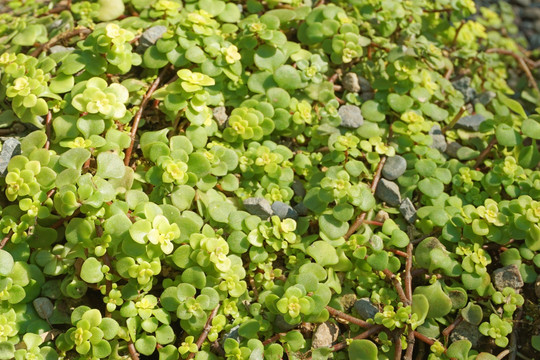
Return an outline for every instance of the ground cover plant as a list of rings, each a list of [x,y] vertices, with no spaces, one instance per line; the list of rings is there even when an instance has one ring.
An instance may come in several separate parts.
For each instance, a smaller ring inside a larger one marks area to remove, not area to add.
[[[540,344],[537,274],[540,266],[540,120],[535,56],[513,37],[516,31],[508,4],[477,9],[472,0],[227,1],[217,0],[164,0],[7,1],[0,5],[0,190],[0,359],[270,359],[466,359],[537,358]]]

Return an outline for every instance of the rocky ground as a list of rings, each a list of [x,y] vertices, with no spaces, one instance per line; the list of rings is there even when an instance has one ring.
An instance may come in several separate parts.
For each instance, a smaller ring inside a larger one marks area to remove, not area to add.
[[[480,0],[476,2],[480,6],[490,6],[499,3],[503,11],[508,11],[513,10],[515,17],[515,22],[519,29],[519,31],[526,39],[529,45],[529,49],[540,49],[540,0],[510,0],[506,1],[494,0]]]

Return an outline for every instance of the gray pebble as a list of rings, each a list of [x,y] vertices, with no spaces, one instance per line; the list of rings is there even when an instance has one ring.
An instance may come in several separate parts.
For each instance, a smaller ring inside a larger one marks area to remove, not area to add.
[[[536,20],[534,24],[534,30],[536,33],[540,33],[540,20]]]
[[[375,315],[379,312],[379,310],[376,306],[372,304],[369,298],[361,298],[356,301],[354,305],[354,308],[358,313],[361,318],[365,320],[369,319],[373,319]]]
[[[298,214],[296,210],[289,205],[283,202],[279,201],[276,201],[272,203],[271,207],[273,211],[274,214],[278,216],[281,220],[288,218],[291,218],[296,220],[298,218]]]
[[[359,85],[361,89],[360,91],[363,93],[373,93],[373,89],[369,81],[365,78],[361,76],[358,76],[358,79]]]
[[[399,206],[401,202],[401,197],[399,187],[396,183],[382,178],[379,182],[375,193],[378,198],[386,203],[391,206]]]
[[[156,43],[163,35],[167,31],[167,27],[163,25],[156,25],[158,26],[153,26],[144,31],[141,36],[139,40],[139,44],[136,50],[138,53],[142,53],[148,48]]]
[[[53,313],[54,307],[53,303],[47,298],[45,297],[39,297],[33,300],[33,305],[39,317],[46,320],[51,317]]]
[[[298,203],[298,204],[294,206],[294,210],[298,213],[299,216],[307,216],[308,214],[308,208],[302,203]]]
[[[453,87],[457,90],[463,93],[470,87],[471,82],[471,78],[466,76],[452,82]]]
[[[320,324],[313,335],[312,342],[312,347],[315,348],[325,347],[329,347],[337,340],[339,333],[339,329],[338,325],[327,321]]]
[[[399,209],[402,215],[405,219],[408,222],[412,224],[417,219],[416,210],[413,203],[412,202],[409,198],[405,198],[401,203]]]
[[[213,109],[213,115],[214,117],[217,121],[220,128],[222,128],[226,126],[228,121],[228,116],[226,112],[226,108],[223,106],[218,106]]]
[[[529,39],[530,47],[534,49],[540,47],[540,34],[533,34]]]
[[[21,144],[18,139],[12,138],[8,138],[2,145],[2,149],[0,153],[0,176],[7,176],[7,168],[10,161],[12,157],[16,156],[21,154]]]
[[[239,328],[241,326],[237,325],[236,325],[224,336],[223,341],[230,338],[235,340],[238,342],[240,342]]]
[[[479,103],[485,106],[486,105],[487,105],[496,97],[496,93],[491,91],[487,91],[480,94],[474,99],[474,104]]]
[[[540,19],[540,8],[534,7],[530,7],[521,12],[521,16],[525,19],[529,19],[533,20]]]
[[[342,120],[340,126],[347,128],[351,128],[355,129],[359,127],[363,124],[364,120],[359,107],[355,105],[344,105],[339,108],[338,113]]]
[[[294,180],[293,184],[291,186],[292,190],[293,190],[295,195],[301,197],[301,198],[305,197],[306,193],[305,187],[304,187],[303,183],[299,180]]]
[[[477,93],[475,89],[471,87],[470,87],[463,91],[462,93],[464,97],[464,102],[467,104],[473,101],[477,95]]]
[[[347,293],[349,294],[345,294],[339,298],[339,301],[345,311],[347,311],[351,309],[354,305],[357,300],[357,298],[356,294],[352,293]]]
[[[513,2],[523,7],[527,7],[531,5],[531,0],[514,0]]]
[[[513,264],[502,268],[496,269],[493,273],[493,282],[495,287],[500,291],[507,287],[510,287],[517,290],[523,287],[524,283],[521,274],[517,265]]]
[[[49,50],[51,54],[67,51],[71,51],[76,49],[73,47],[67,47],[60,45],[56,45],[52,47]]]
[[[450,156],[450,157],[457,158],[457,154],[458,150],[462,147],[462,145],[456,142],[447,143],[446,154]]]
[[[360,98],[364,101],[373,100],[374,98],[374,92],[370,91],[371,92],[362,92],[360,96]]]
[[[258,216],[264,220],[268,219],[273,213],[272,208],[269,202],[265,198],[259,197],[252,197],[244,200],[243,204],[246,211],[251,214]]]
[[[430,129],[429,133],[431,136],[433,141],[431,147],[436,149],[444,153],[446,150],[447,146],[446,139],[444,135],[441,130],[440,124],[436,124]]]
[[[397,155],[388,158],[382,170],[382,176],[389,180],[394,180],[400,177],[406,171],[407,165],[406,159],[399,155]]]
[[[477,326],[471,324],[466,321],[462,321],[461,323],[457,325],[450,335],[451,343],[460,340],[469,340],[471,343],[474,349],[477,345],[479,340],[482,335],[480,333]]]
[[[374,219],[376,221],[384,223],[386,220],[390,218],[390,216],[387,212],[383,210],[379,210]]]
[[[478,131],[480,128],[480,126],[486,119],[483,115],[479,114],[473,114],[475,115],[471,115],[460,118],[456,124],[456,128],[460,128],[471,131]]]
[[[361,88],[359,82],[357,74],[350,72],[345,74],[342,80],[342,84],[344,89],[350,92],[351,92],[355,93],[360,92]]]

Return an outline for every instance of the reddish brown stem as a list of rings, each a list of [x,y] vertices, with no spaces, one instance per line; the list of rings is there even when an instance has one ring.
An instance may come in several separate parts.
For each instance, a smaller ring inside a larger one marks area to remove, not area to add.
[[[409,325],[409,332],[407,335],[407,349],[405,355],[404,360],[412,360],[413,352],[414,351],[415,337],[414,333],[410,327]]]
[[[461,323],[463,319],[461,315],[459,315],[451,324],[442,331],[442,335],[444,336],[446,342],[448,342],[448,338],[451,333],[455,328],[455,327]]]
[[[45,125],[45,130],[47,138],[47,140],[44,146],[46,150],[47,149],[48,150],[50,146],[51,128],[52,113],[53,112],[49,111],[46,116]]]
[[[0,243],[0,249],[2,249],[7,243],[12,236],[13,234],[13,230],[10,230],[8,234],[4,237]]]
[[[394,286],[395,289],[401,301],[406,306],[410,305],[410,301],[405,294],[405,293],[401,284],[395,274],[394,274],[389,270],[384,268],[383,272],[387,278],[389,278]]]
[[[534,87],[537,92],[540,92],[537,84],[532,74],[530,69],[522,56],[519,55],[512,51],[504,49],[492,48],[485,51],[487,53],[496,53],[502,55],[507,55],[513,57],[518,63],[521,68],[525,73],[529,81],[530,85]]]
[[[65,218],[62,218],[60,219],[52,225],[51,226],[52,229],[56,229],[62,226],[65,222],[70,220],[80,214],[80,208],[77,208],[73,214]]]
[[[288,333],[278,333],[274,335],[266,340],[262,342],[263,346],[266,346],[275,342],[279,340],[280,338],[281,337],[286,335]]]
[[[351,338],[354,340],[358,340],[367,338],[372,335],[376,334],[384,330],[384,326],[380,325],[374,325],[365,331],[355,337]],[[333,346],[331,350],[335,352],[344,349],[349,344],[345,341],[344,341]]]
[[[407,253],[400,250],[389,248],[390,249],[385,249],[395,254],[396,255],[406,258],[408,257]]]
[[[384,156],[383,156],[380,161],[377,167],[371,186],[371,192],[374,193],[377,187],[379,181],[380,181],[382,170],[386,161],[386,157]]]
[[[404,291],[407,298],[412,304],[412,277],[411,273],[413,258],[413,253],[412,255],[413,248],[413,244],[409,243],[407,247],[407,255],[405,267],[405,272],[404,279],[405,287]]]
[[[449,80],[451,76],[453,73],[453,66],[451,66],[451,68],[450,66],[444,76],[445,79],[448,80]]]
[[[218,304],[214,309],[208,318],[203,331],[199,337],[196,343],[198,349],[200,349],[202,345],[206,339],[211,328],[212,321],[215,316],[216,316],[220,306],[220,304]],[[187,360],[194,358],[194,357],[196,353],[190,353],[186,359]]]
[[[475,169],[479,167],[483,162],[486,157],[489,153],[493,147],[493,146],[497,144],[497,140],[496,136],[493,136],[493,137],[485,149],[481,152],[476,161],[474,167]]]
[[[347,232],[344,237],[346,241],[355,233],[365,220],[367,214],[364,212],[359,214],[356,219]],[[371,192],[374,193],[376,189],[381,176],[382,169],[386,161],[386,157],[382,157],[378,165],[375,173],[373,179],[371,186]]]
[[[326,306],[326,308],[331,315],[333,316],[357,325],[364,328],[368,328],[368,329],[374,326],[375,326],[365,321],[352,316],[333,308],[329,306]]]
[[[128,148],[126,149],[124,162],[126,166],[129,166],[137,132],[140,120],[147,104],[151,97],[162,81],[169,68],[170,67],[165,67],[151,85],[144,96],[142,100],[139,108],[134,118],[130,136],[131,138],[131,142]]]
[[[364,220],[363,223],[366,224],[377,226],[383,226],[384,224],[383,222],[372,220]]]
[[[451,44],[451,48],[454,48],[457,41],[458,36],[463,27],[466,21],[462,20],[460,25],[457,29]]]
[[[449,13],[453,11],[453,9],[451,8],[446,8],[442,9],[423,9],[423,12],[428,13],[436,13],[447,12]]]
[[[414,337],[419,340],[431,346],[432,345],[436,342],[432,339],[416,331],[413,331]]]
[[[132,360],[139,360],[139,355],[135,348],[135,347],[132,341],[129,341],[128,344],[128,349],[130,356]]]
[[[402,354],[403,348],[402,350],[401,336],[403,332],[403,329],[400,330],[394,333],[394,341],[395,347],[394,360],[401,360]]]
[[[355,233],[363,222],[367,214],[364,212],[360,214],[359,214],[355,221],[351,226],[345,235],[344,237],[346,241],[347,240]]]
[[[47,51],[53,46],[60,42],[62,42],[72,38],[78,36],[82,39],[87,38],[85,37],[93,31],[85,27],[79,28],[69,30],[63,33],[57,35],[47,42],[41,45],[33,51],[30,55],[34,57],[40,56],[41,52]]]

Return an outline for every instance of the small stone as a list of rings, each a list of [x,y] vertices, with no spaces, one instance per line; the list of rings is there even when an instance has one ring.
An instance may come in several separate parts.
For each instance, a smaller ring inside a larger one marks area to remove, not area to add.
[[[299,216],[305,216],[308,214],[308,210],[306,206],[302,203],[298,203],[298,204],[294,206],[294,210],[298,213]]]
[[[373,100],[374,98],[374,92],[370,91],[371,92],[362,92],[360,96],[360,98],[364,101]]]
[[[396,183],[385,179],[380,179],[375,193],[378,198],[386,203],[391,206],[399,206],[401,202],[401,199],[399,187]]]
[[[345,311],[347,311],[352,308],[357,300],[357,298],[356,294],[352,293],[348,293],[350,294],[344,294],[339,300],[340,303]]]
[[[406,171],[407,165],[407,161],[401,155],[397,155],[388,158],[382,170],[382,176],[389,180],[394,180],[400,177]]]
[[[302,182],[298,180],[295,180],[292,185],[291,187],[294,192],[295,195],[301,197],[301,198],[305,197],[306,193],[306,192],[305,188]]]
[[[436,149],[444,153],[446,151],[447,145],[446,139],[444,135],[441,130],[440,124],[436,124],[430,129],[429,133],[431,136],[433,141],[431,147]]]
[[[538,299],[539,297],[540,299],[540,275],[538,275],[535,281],[535,293]]]
[[[67,47],[60,45],[55,45],[49,49],[49,52],[52,54],[67,51],[71,51],[76,49],[73,47]]]
[[[486,119],[483,115],[479,114],[473,114],[475,115],[471,115],[460,118],[456,124],[456,127],[471,131],[479,131],[480,127],[480,126]]]
[[[238,342],[240,342],[239,328],[241,326],[237,325],[236,325],[224,336],[223,341],[230,338],[235,340]]]
[[[336,324],[326,321],[328,322],[321,323],[317,328],[313,336],[312,341],[312,347],[315,348],[325,347],[329,347],[337,340],[339,333],[339,328]]]
[[[247,199],[243,202],[245,209],[250,214],[258,216],[264,220],[268,219],[273,213],[272,208],[269,202],[265,198],[259,197],[252,197]]]
[[[354,308],[358,313],[361,318],[365,320],[369,319],[373,319],[375,315],[379,312],[379,310],[376,306],[372,304],[369,298],[361,298],[356,301],[354,305]]]
[[[383,210],[379,210],[374,219],[375,221],[382,222],[384,223],[386,220],[390,218],[389,213]]]
[[[480,333],[477,326],[471,324],[466,321],[462,321],[461,323],[457,325],[450,335],[451,343],[460,340],[469,340],[471,343],[474,349],[477,345],[479,340],[482,335]]]
[[[483,92],[477,96],[474,100],[474,104],[479,103],[485,106],[486,105],[487,105],[496,97],[496,93],[491,91],[485,91],[487,92]]]
[[[286,219],[287,218],[291,218],[296,220],[298,217],[298,212],[293,208],[289,205],[283,202],[279,201],[276,201],[272,203],[271,207],[273,211],[274,215],[276,215],[282,220]]]
[[[529,19],[534,20],[540,19],[540,8],[536,7],[530,7],[521,12],[521,16],[525,19]]]
[[[34,300],[33,301],[33,305],[37,313],[41,318],[46,320],[50,318],[53,313],[54,307],[53,303],[48,298],[44,297],[39,297]]]
[[[156,25],[158,26],[153,26],[144,31],[141,36],[139,40],[139,44],[136,50],[138,53],[142,53],[148,48],[156,43],[163,35],[167,31],[167,27],[162,25]]]
[[[373,89],[369,81],[365,78],[361,76],[357,76],[359,85],[361,89],[360,91],[363,93],[373,93]]]
[[[350,72],[345,74],[342,80],[342,84],[344,89],[350,92],[356,93],[360,91],[361,89],[358,78],[357,74]]]
[[[351,128],[355,129],[359,127],[363,124],[364,120],[359,107],[355,105],[344,105],[339,108],[338,113],[342,120],[340,126],[347,128]]]
[[[536,20],[534,24],[534,30],[537,34],[538,33],[540,32],[540,20]]]
[[[531,0],[514,0],[513,2],[523,7],[527,7],[531,5]]]
[[[477,95],[477,93],[475,89],[471,87],[470,87],[463,91],[462,93],[464,97],[464,102],[467,104],[473,101]]]
[[[0,176],[7,176],[7,168],[10,160],[13,157],[21,154],[21,144],[18,139],[12,138],[8,138],[2,145],[2,149],[0,153]]]
[[[461,78],[452,82],[453,87],[457,90],[463,93],[467,90],[466,89],[470,87],[471,82],[471,78],[466,76],[465,77],[461,77]]]
[[[496,270],[493,273],[493,282],[498,291],[502,291],[505,287],[510,287],[517,290],[523,287],[524,283],[521,274],[517,265],[513,264]]]
[[[224,128],[227,124],[228,120],[228,116],[226,112],[226,108],[223,106],[218,106],[213,109],[213,115],[214,117],[217,121],[220,128]]]
[[[462,145],[456,142],[447,143],[446,154],[450,156],[450,157],[457,158],[457,154],[458,150],[462,147]]]
[[[416,212],[416,210],[413,203],[412,202],[409,198],[405,198],[401,203],[399,209],[403,217],[404,217],[406,221],[410,223],[414,223],[417,217]]]

